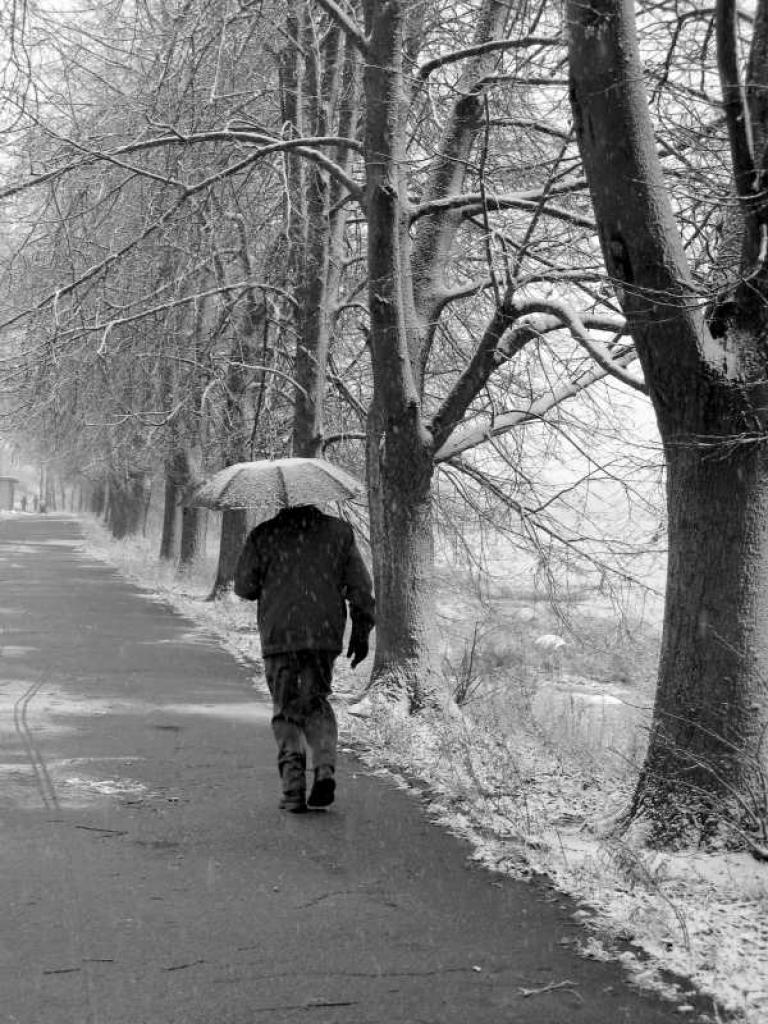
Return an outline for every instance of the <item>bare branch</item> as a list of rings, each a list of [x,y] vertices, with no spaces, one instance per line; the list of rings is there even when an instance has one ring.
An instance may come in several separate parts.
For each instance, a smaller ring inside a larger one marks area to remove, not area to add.
[[[497,307],[493,317],[487,326],[472,358],[452,388],[428,426],[436,449],[441,448],[465,413],[470,404],[487,382],[497,366],[539,335],[530,323],[520,323],[515,329],[504,356],[499,353],[502,339],[517,318],[517,313],[506,300]]]
[[[569,399],[579,394],[596,382],[608,376],[608,372],[599,366],[595,366],[585,373],[572,380],[567,380],[522,409],[513,409],[495,417],[488,425],[477,427],[469,427],[456,431],[435,454],[434,458],[437,463],[448,461],[465,451],[477,447],[489,439],[506,433],[525,422],[542,419],[547,413]],[[628,365],[636,359],[634,351],[630,350],[614,359],[615,364]]]
[[[167,210],[156,220],[150,224],[137,236],[128,241],[125,245],[111,253],[102,260],[92,266],[76,279],[43,297],[33,308],[27,309],[0,323],[0,331],[13,325],[23,320],[34,312],[38,312],[52,304],[56,305],[62,297],[73,292],[93,278],[104,272],[141,242],[161,229],[180,208],[184,201],[183,196]]]
[[[500,365],[512,358],[531,341],[547,333],[568,327],[577,342],[585,348],[603,371],[602,376],[610,374],[635,389],[647,394],[645,384],[624,371],[624,358],[617,359],[602,345],[588,336],[585,321],[594,328],[619,334],[626,328],[623,320],[606,317],[581,317],[557,300],[527,300],[513,301],[509,292],[488,325],[473,357],[454,385],[428,426],[432,434],[436,449],[441,449],[477,395]]]
[[[555,299],[530,299],[515,303],[521,314],[530,313],[548,313],[560,319],[569,330],[573,337],[590,355],[601,368],[630,387],[644,394],[648,394],[648,388],[643,381],[626,372],[623,366],[615,361],[608,350],[602,345],[589,337],[584,324],[579,315],[563,303]]]
[[[518,514],[522,525],[532,534],[538,532],[559,544],[599,570],[602,575],[611,573],[634,583],[640,582],[588,550],[584,543],[589,541],[590,537],[568,535],[545,522],[541,515],[542,509],[529,507],[505,492],[491,476],[480,468],[460,458],[454,458],[444,465],[449,475],[454,471],[469,477],[506,506]]]
[[[333,0],[316,0],[317,4],[339,24],[347,36],[366,59],[369,55],[369,42],[363,30],[350,18],[345,14]]]
[[[739,68],[736,31],[736,0],[716,0],[716,19],[718,67],[723,97],[723,103],[730,143],[736,189],[740,202],[753,193],[755,180],[755,171],[749,112],[746,103]]]
[[[443,210],[460,209],[464,217],[468,218],[482,213],[484,209],[499,211],[507,209],[519,209],[535,212],[539,210],[542,196],[540,190],[536,190],[503,196],[487,196],[484,204],[481,194],[467,194],[455,196],[440,200],[434,200],[416,207],[412,213],[412,220]],[[541,214],[594,231],[596,227],[592,219],[547,202],[541,209]],[[566,191],[575,191],[575,186]],[[567,190],[559,190],[560,195]],[[559,194],[554,189],[552,194]]]
[[[71,161],[41,175],[28,177],[23,181],[0,190],[0,200],[63,176],[70,172],[100,161],[118,163],[134,173],[156,178],[166,184],[184,189],[188,195],[215,181],[236,173],[255,161],[278,152],[293,150],[323,166],[357,198],[362,197],[362,188],[341,168],[317,148],[323,146],[342,146],[360,152],[362,147],[356,140],[327,136],[287,139],[274,139],[258,133],[238,130],[218,130],[185,135],[175,132],[151,139],[130,143],[108,152],[90,151],[80,144],[68,139],[62,140],[89,154],[81,160]],[[237,163],[226,167],[203,181],[190,186],[173,178],[154,175],[141,168],[119,162],[119,157],[168,145],[188,145],[222,141],[232,141],[265,144]]]
[[[356,140],[325,136],[274,140],[257,133],[235,130],[196,133],[186,136],[175,134],[135,145],[135,149],[164,144],[189,144],[210,141],[232,140],[239,141],[262,142],[267,138],[268,142],[236,164],[225,168],[201,182],[187,188],[187,192],[203,188],[217,180],[235,173],[251,163],[274,153],[292,150],[319,164],[348,189],[356,199],[362,198],[362,188],[338,164],[331,160],[316,147],[328,145],[341,146],[360,152],[361,146]],[[132,152],[134,147],[123,147],[119,152]]]
[[[332,444],[344,442],[352,440],[365,441],[367,437],[366,432],[358,432],[352,431],[350,432],[342,432],[330,435],[323,439],[322,446],[323,451]]]
[[[502,52],[522,48],[560,45],[561,41],[558,37],[537,37],[533,36],[521,39],[492,40],[464,48],[431,60],[420,67],[418,74],[419,79],[424,80],[436,69],[443,66],[461,61],[467,58],[494,52]]]
[[[134,314],[116,318],[106,323],[100,322],[89,325],[84,325],[70,331],[62,332],[61,336],[65,337],[69,334],[104,333],[105,337],[116,328],[139,321],[145,318],[219,294],[256,289],[275,292],[289,302],[293,301],[291,296],[282,288],[252,279],[241,280],[201,292],[191,294],[143,309]]]
[[[571,138],[571,132],[532,118],[508,118],[495,118],[491,120],[491,126],[497,128],[514,127],[523,128],[547,136],[565,140]]]
[[[758,177],[754,184],[754,189],[758,196],[759,211],[765,218],[766,192],[766,183],[768,179],[768,147],[765,140],[768,135],[768,4],[762,0],[757,5],[749,57],[745,87],[746,101],[752,125],[754,160],[760,164],[756,169]]]
[[[455,85],[456,98],[450,110],[422,197],[423,203],[460,194],[464,186],[473,146],[480,130],[484,126],[479,173],[481,193],[485,191],[485,168],[488,155],[487,143],[489,134],[487,101],[476,83],[489,68],[489,57],[483,49],[483,45],[503,34],[508,16],[506,7],[495,0],[484,0],[479,6],[473,35],[472,56],[465,60]],[[463,217],[461,209],[440,209],[418,222],[411,261],[415,302],[425,322],[430,325],[423,333],[418,354],[418,374],[422,382],[434,341],[440,306],[438,282],[447,278],[447,266]],[[487,246],[491,246],[491,236],[486,222],[485,238]],[[487,207],[483,206],[483,213],[487,218]],[[493,269],[489,260],[489,270],[493,276]]]

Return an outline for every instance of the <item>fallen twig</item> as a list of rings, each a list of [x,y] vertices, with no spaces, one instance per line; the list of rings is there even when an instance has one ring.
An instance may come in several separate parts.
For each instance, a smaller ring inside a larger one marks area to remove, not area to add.
[[[545,986],[538,988],[531,989],[520,987],[519,990],[522,996],[526,998],[543,994],[556,990],[575,987],[577,983],[567,979],[559,982],[552,982]]]

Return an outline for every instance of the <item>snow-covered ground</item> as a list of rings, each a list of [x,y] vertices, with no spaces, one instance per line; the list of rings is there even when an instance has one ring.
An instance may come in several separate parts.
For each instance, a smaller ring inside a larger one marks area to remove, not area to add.
[[[548,875],[560,890],[576,898],[585,927],[584,956],[619,957],[638,984],[659,987],[675,999],[670,1012],[685,1018],[693,1009],[686,999],[686,985],[668,980],[671,971],[718,1001],[712,1020],[732,1019],[748,1024],[768,1022],[768,866],[745,855],[659,854],[601,834],[599,825],[626,804],[642,752],[650,683],[643,689],[623,662],[610,679],[595,677],[584,658],[542,650],[522,665],[525,634],[521,625],[517,648],[495,653],[491,683],[458,714],[405,718],[385,707],[355,706],[367,674],[354,673],[339,659],[335,689],[343,739],[373,770],[391,773],[402,785],[418,789],[436,821],[470,839],[479,862],[523,879],[539,872]],[[115,543],[96,525],[87,526],[87,554],[108,561],[157,598],[172,605],[254,665],[254,686],[261,688],[254,608],[234,598],[203,602],[204,585],[158,566],[154,547],[146,542]],[[638,661],[638,673],[650,655],[646,649]]]

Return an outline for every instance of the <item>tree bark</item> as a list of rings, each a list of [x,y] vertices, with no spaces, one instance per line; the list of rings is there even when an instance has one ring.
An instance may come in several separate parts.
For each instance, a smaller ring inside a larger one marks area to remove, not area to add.
[[[322,453],[324,430],[324,404],[333,315],[337,304],[340,273],[343,257],[347,207],[339,184],[321,167],[311,164],[304,169],[303,194],[300,200],[306,216],[306,227],[302,235],[291,237],[293,253],[289,261],[298,268],[296,292],[297,341],[294,373],[296,384],[291,450],[295,456],[316,457]],[[306,56],[306,111],[301,119],[314,136],[328,135],[337,119],[339,136],[352,135],[357,107],[359,57],[354,47],[346,45],[340,27],[334,23],[324,34],[322,46],[317,42],[318,30],[308,25],[303,49]],[[344,171],[350,167],[351,150],[343,148],[335,161]]]
[[[170,561],[175,557],[180,526],[180,511],[178,505],[179,489],[175,472],[175,460],[172,455],[166,462],[164,478],[163,515],[159,555],[161,560]]]
[[[421,40],[423,5],[407,2],[365,3],[367,45],[364,80],[366,103],[365,139],[370,328],[374,397],[368,420],[367,461],[371,533],[378,612],[376,653],[371,684],[407,697],[411,709],[446,702],[431,659],[434,642],[434,579],[431,490],[436,446],[431,426],[439,422],[443,441],[473,397],[444,409],[427,425],[422,405],[425,370],[445,299],[447,270],[462,217],[460,212],[445,210],[423,217],[414,229],[405,181],[407,112],[411,90],[405,67],[414,65]],[[488,57],[466,60],[457,89],[457,98],[421,200],[428,202],[460,193],[466,177],[472,145],[482,124],[482,85]],[[473,41],[478,44],[500,36],[510,9],[496,0],[483,0]]]
[[[292,447],[293,455],[314,458],[321,453],[323,436],[323,405],[329,344],[329,297],[327,293],[330,237],[329,226],[329,178],[326,170],[310,164],[304,169],[306,225],[300,253],[295,261],[299,268],[296,290],[297,320],[297,339],[295,363],[295,390]],[[310,25],[303,39],[306,60],[307,92],[307,121],[313,134],[322,135],[327,131],[326,116],[330,89],[327,78],[337,75],[339,30],[335,25],[331,31],[332,52],[330,65],[323,66],[323,56]]]
[[[228,590],[232,583],[238,559],[244,545],[247,534],[247,514],[244,509],[222,511],[221,532],[216,576],[208,600],[214,600]]]
[[[181,532],[179,546],[178,571],[182,572],[191,567],[204,550],[207,534],[208,514],[206,509],[189,507],[183,507],[182,512]]]
[[[148,488],[144,475],[138,474],[124,481],[113,478],[110,481],[107,514],[107,523],[115,539],[119,540],[136,534],[142,531],[146,515],[148,500]]]
[[[237,332],[232,341],[225,405],[227,428],[224,446],[224,466],[248,460],[250,443],[255,428],[249,399],[250,367],[256,338],[266,316],[264,301],[260,301],[255,288],[249,287],[246,291],[236,323]],[[228,589],[233,581],[235,568],[247,534],[247,520],[245,510],[223,510],[218,562],[215,580],[208,600],[214,600]],[[237,222],[240,235],[240,260],[245,272],[252,277],[253,271],[244,221],[240,217]],[[218,275],[225,279],[223,268]]]
[[[92,493],[91,506],[91,510],[94,516],[106,522],[108,504],[108,495],[109,489],[108,478],[102,476],[94,485]]]
[[[376,647],[370,684],[412,712],[443,702],[431,654],[435,639],[434,595],[435,591],[432,498],[433,452],[430,440],[419,433],[419,423],[406,430],[404,420],[399,423],[400,429],[387,429],[387,414],[376,406],[369,411],[367,434],[367,461],[371,543],[377,606]]]
[[[446,702],[431,660],[434,643],[434,581],[431,485],[435,467],[436,440],[432,428],[439,424],[442,444],[478,390],[438,412],[430,425],[425,420],[422,404],[425,371],[445,299],[447,271],[462,213],[445,210],[423,217],[414,229],[404,176],[406,165],[406,115],[410,92],[403,58],[407,52],[409,68],[416,59],[421,39],[423,5],[406,2],[366,3],[368,51],[365,67],[366,124],[365,135],[369,286],[374,399],[368,423],[367,462],[375,580],[379,617],[372,683],[407,693],[411,708]],[[490,57],[466,59],[457,88],[458,99],[450,116],[422,198],[425,203],[460,193],[466,177],[471,150],[483,120],[482,83]],[[480,44],[501,36],[510,8],[497,0],[483,0],[473,41]]]
[[[725,439],[710,444],[694,441],[668,449],[667,480],[669,547],[665,615],[658,687],[647,754],[630,810],[632,818],[649,823],[652,842],[675,846],[692,843],[742,845],[745,840],[765,844],[768,710],[768,585],[768,455],[763,444],[736,444],[727,452]]]
[[[183,507],[181,503],[183,497],[189,490],[195,479],[189,450],[177,446],[166,459],[165,469],[163,521],[159,557],[164,560],[170,561],[177,557],[179,570],[186,567],[195,559],[198,549],[202,509]],[[176,445],[180,443],[178,437],[174,434],[171,439]]]
[[[199,557],[205,554],[209,516],[207,508],[182,506],[177,569],[181,573],[192,567]],[[184,487],[190,487],[199,477],[201,452],[193,447],[184,451],[185,463],[182,473]]]
[[[371,53],[365,67],[366,120],[365,139],[371,356],[374,382],[374,399],[367,425],[367,467],[374,577],[379,613],[371,685],[407,702],[411,710],[433,702],[430,624],[433,603],[431,517],[432,438],[424,427],[411,357],[415,326],[407,314],[413,308],[407,206],[402,175],[405,162],[403,55],[407,3],[368,4],[366,10]]]

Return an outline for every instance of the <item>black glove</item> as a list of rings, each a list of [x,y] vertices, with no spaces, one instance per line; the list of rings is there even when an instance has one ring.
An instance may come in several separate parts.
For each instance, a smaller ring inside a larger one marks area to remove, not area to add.
[[[347,657],[352,658],[351,665],[353,669],[367,657],[369,650],[368,635],[370,628],[366,623],[353,621],[349,644],[347,652]]]

